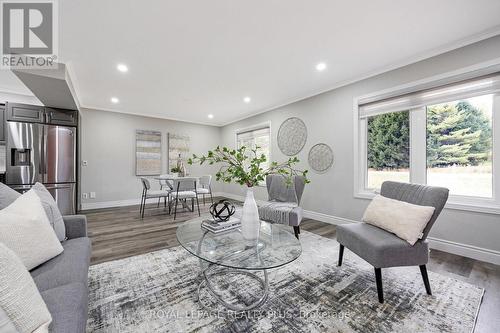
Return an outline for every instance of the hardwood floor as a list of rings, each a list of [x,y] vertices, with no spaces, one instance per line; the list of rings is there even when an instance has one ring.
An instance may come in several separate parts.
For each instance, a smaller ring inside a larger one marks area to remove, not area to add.
[[[198,214],[190,212],[178,212],[177,219],[173,221],[173,215],[167,215],[162,206],[156,209],[156,204],[148,204],[143,220],[139,215],[139,206],[133,206],[82,211],[81,213],[87,215],[89,234],[92,240],[93,249],[91,262],[94,264],[149,252],[179,245],[176,238],[176,229],[178,225]],[[431,250],[430,255],[430,261],[427,266],[429,271],[453,277],[481,287],[485,289],[485,293],[479,314],[475,332],[498,332],[500,325],[500,266],[487,263],[435,250]],[[301,225],[302,230],[306,230],[328,238],[335,239],[336,235],[335,226],[314,220],[304,220]],[[206,205],[199,203],[202,214],[207,212],[210,205],[208,201]],[[344,260],[348,260],[347,253]]]

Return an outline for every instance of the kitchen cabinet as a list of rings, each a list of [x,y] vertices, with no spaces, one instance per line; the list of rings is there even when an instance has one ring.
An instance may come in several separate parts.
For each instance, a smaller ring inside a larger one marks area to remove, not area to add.
[[[46,122],[50,124],[58,125],[73,126],[77,126],[78,116],[78,112],[73,110],[68,110],[53,108],[45,107],[46,118]]]
[[[6,103],[6,120],[9,121],[24,122],[43,123],[68,126],[77,126],[78,118],[78,112],[74,110],[68,110],[48,107],[14,103]]]
[[[45,115],[44,106],[37,106],[24,104],[14,103],[6,103],[6,117],[8,121],[30,122],[43,123],[44,121]]]

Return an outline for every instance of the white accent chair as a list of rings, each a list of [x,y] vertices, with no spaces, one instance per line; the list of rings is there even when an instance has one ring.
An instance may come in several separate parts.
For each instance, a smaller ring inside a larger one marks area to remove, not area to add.
[[[143,218],[147,199],[156,199],[160,200],[161,198],[165,198],[165,207],[169,197],[170,191],[162,190],[151,190],[151,186],[149,181],[146,177],[141,177],[140,179],[143,186],[143,189],[141,199],[140,212],[141,218]]]
[[[186,178],[174,179],[173,184],[173,190],[170,194],[174,205],[174,220],[176,219],[177,207],[180,200],[184,207],[184,208],[188,208],[187,203],[187,199],[191,199],[192,212],[194,212],[194,206],[195,200],[197,207],[199,216],[201,216],[199,205],[198,197],[196,189],[197,189],[197,178],[192,178],[184,177]],[[170,204],[169,206],[169,212],[170,210]]]
[[[196,190],[197,195],[202,195],[203,201],[204,206],[205,204],[205,195],[210,195],[211,202],[213,205],[213,198],[212,194],[211,185],[212,176],[210,175],[204,175],[206,176],[201,176],[199,179],[199,186]]]

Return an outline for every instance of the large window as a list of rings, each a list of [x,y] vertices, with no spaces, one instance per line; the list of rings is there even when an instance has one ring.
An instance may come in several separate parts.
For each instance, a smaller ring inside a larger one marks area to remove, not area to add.
[[[387,180],[418,183],[445,187],[450,189],[450,202],[464,206],[481,206],[493,208],[500,212],[500,151],[493,148],[500,146],[500,131],[498,124],[500,120],[500,73],[444,85],[388,97],[369,96],[358,100],[358,120],[357,129],[358,151],[356,158],[357,176],[355,183],[355,190],[358,196],[369,197]]]
[[[410,159],[409,151],[410,131],[409,111],[399,112],[383,114],[372,116],[367,119],[367,144],[368,148],[367,153],[367,188],[372,189],[378,189],[384,181],[389,180],[406,182],[410,181],[409,167]]]
[[[427,126],[427,184],[446,187],[450,189],[450,193],[456,195],[493,198],[492,149],[492,123],[493,95],[485,95],[477,97],[426,106]]]
[[[237,148],[241,148],[243,146],[253,149],[257,148],[257,155],[265,154],[267,162],[262,164],[261,167],[264,169],[268,168],[270,164],[270,127],[267,123],[266,125],[261,125],[245,129],[238,130],[236,134],[236,144]]]

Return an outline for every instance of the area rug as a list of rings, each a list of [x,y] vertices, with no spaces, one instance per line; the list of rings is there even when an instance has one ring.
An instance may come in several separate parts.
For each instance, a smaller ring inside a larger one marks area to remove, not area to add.
[[[89,280],[89,309],[88,332],[327,332],[472,332],[484,290],[473,285],[445,276],[429,272],[433,296],[426,295],[418,267],[383,269],[385,304],[378,304],[373,268],[355,255],[346,249],[343,266],[337,268],[338,245],[336,241],[303,231],[301,237],[303,252],[299,259],[278,269],[270,270],[270,292],[268,300],[258,310],[243,314],[204,311],[195,297],[199,279],[199,261],[181,247],[173,248],[91,266]],[[238,279],[214,281],[228,300],[250,303],[260,293],[258,284],[238,277]],[[214,306],[208,293],[202,289],[201,298]]]

